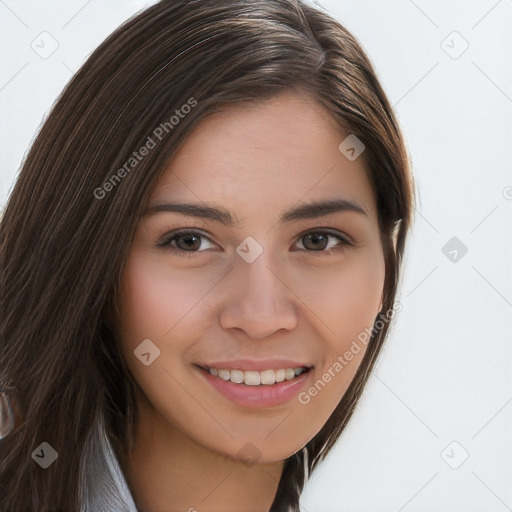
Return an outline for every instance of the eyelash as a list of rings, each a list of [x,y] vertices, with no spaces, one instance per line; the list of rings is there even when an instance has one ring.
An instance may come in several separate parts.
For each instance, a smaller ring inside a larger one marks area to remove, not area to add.
[[[162,249],[173,252],[180,257],[191,257],[195,254],[205,252],[203,251],[186,251],[174,246],[169,245],[178,238],[184,235],[193,235],[205,238],[212,243],[215,243],[207,236],[201,232],[190,230],[181,229],[164,235],[158,240],[156,246]],[[309,234],[320,234],[329,236],[337,239],[341,242],[340,245],[334,247],[328,250],[322,250],[316,251],[305,249],[300,249],[300,251],[309,253],[315,256],[329,255],[334,255],[342,251],[348,246],[354,246],[354,244],[347,238],[339,234],[333,233],[327,230],[319,230],[311,230],[299,235],[298,240],[299,240]]]

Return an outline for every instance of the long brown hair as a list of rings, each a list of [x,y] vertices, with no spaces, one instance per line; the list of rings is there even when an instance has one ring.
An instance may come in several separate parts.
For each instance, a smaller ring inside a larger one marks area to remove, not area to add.
[[[261,101],[291,88],[318,102],[341,130],[357,136],[364,144],[368,175],[376,197],[386,268],[382,311],[376,321],[393,308],[406,237],[412,218],[414,188],[407,154],[398,123],[371,64],[358,42],[339,22],[320,10],[296,0],[162,0],[126,21],[95,50],[59,96],[26,157],[1,219],[0,240],[2,270],[1,363],[1,388],[14,388],[19,413],[15,430],[0,442],[2,511],[71,511],[80,509],[80,462],[88,433],[101,410],[105,411],[109,437],[120,458],[132,443],[137,415],[133,380],[123,360],[110,322],[124,265],[137,225],[150,193],[171,157],[202,118],[231,104]],[[305,447],[286,460],[271,511],[299,510],[299,498],[308,476],[331,449],[349,421],[388,332],[389,322],[384,318],[383,327],[373,331],[364,358],[345,395],[325,425]],[[29,455],[45,440],[59,453],[58,462],[43,471]],[[159,126],[163,132],[154,149],[134,164],[130,160]],[[170,120],[183,105],[191,105],[176,123]]]

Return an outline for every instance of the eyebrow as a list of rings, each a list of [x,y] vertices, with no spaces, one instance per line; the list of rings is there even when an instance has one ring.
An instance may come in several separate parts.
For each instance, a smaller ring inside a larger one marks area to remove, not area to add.
[[[302,205],[282,212],[279,222],[281,224],[301,219],[312,219],[334,213],[343,212],[355,212],[363,215],[369,218],[368,214],[364,208],[355,202],[345,199],[332,199],[334,200],[318,201]],[[164,212],[169,212],[180,213],[189,216],[204,218],[213,220],[221,223],[226,226],[233,226],[241,224],[240,220],[225,209],[197,204],[185,203],[164,203],[149,207],[144,211],[144,216],[152,215]]]

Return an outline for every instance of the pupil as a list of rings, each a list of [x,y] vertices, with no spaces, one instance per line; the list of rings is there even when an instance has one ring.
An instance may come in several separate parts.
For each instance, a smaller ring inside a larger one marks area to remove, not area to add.
[[[196,235],[183,235],[177,239],[181,239],[185,241],[185,245],[186,245],[185,249],[196,249],[198,248],[200,244],[196,243],[199,241],[199,237]],[[195,245],[194,247],[194,243],[195,241]]]
[[[313,245],[312,249],[317,249],[319,248],[318,243],[319,241],[323,241],[324,243],[319,245],[321,245],[320,249],[324,249],[326,246],[327,237],[323,234],[309,234],[305,236],[306,240],[307,241],[313,241]],[[308,249],[307,243],[303,245]]]

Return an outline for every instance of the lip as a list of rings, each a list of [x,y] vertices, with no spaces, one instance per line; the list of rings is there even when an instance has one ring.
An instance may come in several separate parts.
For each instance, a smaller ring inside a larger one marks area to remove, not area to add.
[[[299,393],[299,392],[310,379],[313,373],[311,369],[289,381],[285,381],[271,385],[263,385],[253,386],[233,383],[212,375],[204,369],[194,364],[200,376],[209,384],[227,398],[238,405],[250,408],[260,408],[276,406],[286,403]]]
[[[229,361],[212,362],[207,364],[198,364],[198,366],[211,368],[232,370],[234,369],[254,371],[262,371],[267,369],[271,369],[275,370],[283,368],[295,368],[299,367],[311,369],[313,365],[301,362],[299,362],[287,359],[274,359],[262,360],[253,360],[241,359]]]

